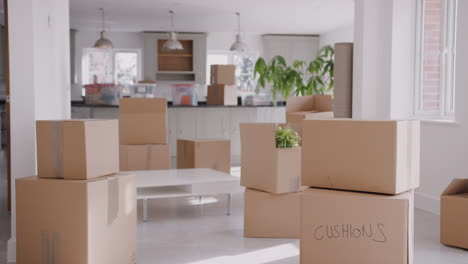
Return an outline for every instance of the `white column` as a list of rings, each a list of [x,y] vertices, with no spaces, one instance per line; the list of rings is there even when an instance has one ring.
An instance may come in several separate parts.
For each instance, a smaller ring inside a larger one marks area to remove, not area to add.
[[[353,117],[359,119],[390,119],[407,118],[412,114],[412,96],[414,84],[414,62],[416,11],[416,0],[355,0],[355,41],[354,46]]]
[[[68,0],[8,0],[10,63],[11,142],[12,209],[11,226],[12,235],[8,243],[8,262],[16,262],[16,218],[15,179],[36,174],[35,131],[35,120],[40,119],[61,119],[70,117],[70,87],[69,28],[69,9]]]

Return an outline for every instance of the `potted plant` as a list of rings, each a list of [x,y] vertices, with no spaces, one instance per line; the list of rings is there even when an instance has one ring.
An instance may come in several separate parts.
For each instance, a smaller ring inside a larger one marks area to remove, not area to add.
[[[300,139],[297,133],[291,128],[283,124],[279,125],[272,123],[246,123],[240,125],[241,147],[241,185],[245,187],[267,192],[272,193],[287,193],[300,191],[301,161],[301,148],[299,144]]]
[[[265,88],[267,84],[271,84],[271,91],[274,105],[277,106],[277,98],[278,94],[282,95],[285,100],[293,93],[298,96],[318,94],[332,94],[334,82],[334,49],[328,45],[319,50],[317,56],[313,61],[309,63],[299,60],[295,61],[289,66],[283,56],[276,56],[268,63],[261,56],[257,61],[254,68],[254,77],[258,77],[257,93],[261,88]]]

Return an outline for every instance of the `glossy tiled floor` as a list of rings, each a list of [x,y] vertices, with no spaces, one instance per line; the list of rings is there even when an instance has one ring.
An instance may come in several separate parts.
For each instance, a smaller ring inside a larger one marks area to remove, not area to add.
[[[138,264],[167,263],[213,264],[224,263],[299,263],[299,241],[286,239],[248,239],[243,237],[243,205],[242,194],[233,195],[233,209],[231,217],[225,215],[225,196],[203,198],[201,205],[198,198],[187,199],[155,200],[150,203],[150,211],[149,222],[145,223],[141,222],[141,216],[139,216]],[[421,210],[415,210],[415,264],[468,264],[468,251],[444,246],[439,243],[439,217]],[[141,203],[138,208],[141,210]]]
[[[299,263],[299,241],[287,239],[247,239],[243,237],[243,194],[235,194],[232,198],[232,212],[230,216],[225,215],[226,196],[206,197],[200,202],[198,198],[168,199],[154,200],[149,202],[149,221],[143,224],[141,214],[142,204],[138,203],[139,212],[138,221],[138,264],[148,264],[161,263],[165,264],[178,263],[203,264],[246,263],[269,263],[273,264],[288,263]],[[443,246],[439,242],[439,223],[438,216],[416,209],[415,230],[415,264],[468,264],[468,251]],[[9,231],[9,225],[8,216],[3,205],[5,199],[2,191],[0,191],[1,204],[0,219],[0,263],[5,263],[5,249]],[[1,188],[5,183],[0,181]]]

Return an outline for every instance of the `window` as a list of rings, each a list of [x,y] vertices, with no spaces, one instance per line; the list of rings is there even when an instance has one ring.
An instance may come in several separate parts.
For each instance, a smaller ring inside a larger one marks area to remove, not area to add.
[[[453,119],[455,108],[455,75],[456,41],[456,28],[457,0],[419,0],[419,12],[417,58],[417,79],[415,97],[415,115],[423,119]]]
[[[254,92],[256,85],[254,77],[254,66],[257,58],[257,54],[246,52],[248,53],[229,52],[209,52],[207,59],[207,80],[210,80],[211,65],[218,64],[232,64],[236,65],[236,84],[238,88],[241,92]]]
[[[82,67],[82,83],[83,85],[95,83],[113,83],[123,85],[128,85],[135,84],[141,76],[141,59],[140,50],[136,49],[119,49],[107,50],[91,48],[87,48],[83,50]]]

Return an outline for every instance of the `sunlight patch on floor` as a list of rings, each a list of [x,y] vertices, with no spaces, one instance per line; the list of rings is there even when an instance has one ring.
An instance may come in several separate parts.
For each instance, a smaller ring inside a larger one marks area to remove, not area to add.
[[[232,256],[221,256],[209,259],[188,263],[191,264],[217,264],[221,263],[226,264],[233,264],[244,263],[242,264],[251,263],[267,263],[284,259],[300,255],[299,254],[299,249],[292,244],[286,244],[259,250]]]

